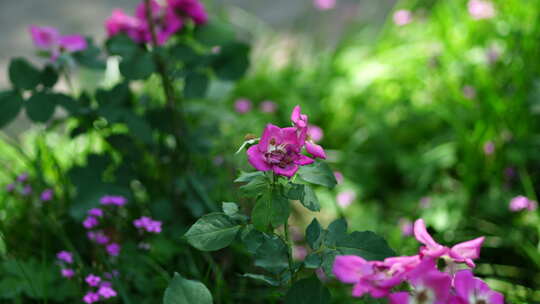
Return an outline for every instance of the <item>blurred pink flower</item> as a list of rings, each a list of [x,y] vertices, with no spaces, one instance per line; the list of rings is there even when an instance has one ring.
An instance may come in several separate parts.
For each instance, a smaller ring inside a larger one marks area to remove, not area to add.
[[[393,15],[393,20],[395,24],[399,26],[403,26],[408,24],[412,22],[412,14],[409,10],[401,9],[402,10],[397,10]]]
[[[321,141],[324,136],[324,133],[322,129],[319,127],[315,125],[308,125],[308,136],[315,142]]]
[[[336,0],[314,0],[314,4],[315,8],[321,11],[329,10],[334,8],[336,4]]]
[[[68,279],[73,277],[75,274],[74,270],[73,269],[65,268],[66,269],[61,269],[61,273],[62,277],[68,278]]]
[[[167,0],[169,6],[173,8],[179,15],[184,16],[188,16],[193,20],[195,24],[200,25],[207,23],[208,17],[206,10],[202,2],[198,0]]]
[[[277,109],[277,104],[274,102],[269,100],[265,100],[260,104],[260,108],[261,112],[266,113],[274,113]]]
[[[336,198],[339,205],[340,206],[344,208],[348,207],[356,198],[356,192],[352,190],[346,190],[339,193],[338,194]]]
[[[409,220],[405,218],[400,218],[398,222],[399,226],[403,236],[411,236],[413,235],[414,227],[412,221]]]
[[[495,150],[495,144],[491,141],[486,141],[483,146],[483,150],[485,155],[490,155],[494,154]]]
[[[431,198],[426,196],[421,198],[419,204],[420,208],[421,208],[425,209],[430,207],[431,205],[432,200]]]
[[[479,20],[482,19],[487,19],[492,18],[495,16],[496,12],[492,2],[485,0],[470,0],[468,3],[468,10],[473,19]]]
[[[339,184],[343,183],[344,179],[344,178],[343,174],[339,171],[334,171],[334,175],[336,179],[337,183],[338,184]]]
[[[519,195],[521,196],[514,197],[510,202],[509,207],[510,211],[515,212],[517,212],[526,209],[529,211],[535,211],[537,208],[537,202],[532,200],[529,200],[527,197]]]
[[[148,232],[157,234],[161,232],[161,227],[162,223],[159,221],[157,221],[145,216],[142,216],[141,218],[134,220],[133,225],[137,228],[145,230]]]
[[[23,173],[21,174],[17,177],[17,181],[22,183],[27,181],[29,176],[29,174],[27,173]]]
[[[89,210],[88,210],[87,214],[90,216],[98,217],[102,217],[103,215],[103,210],[99,208],[93,208]]]
[[[6,185],[6,190],[7,192],[11,192],[14,191],[15,187],[16,187],[14,183],[9,183],[11,184]]]
[[[27,196],[31,194],[32,192],[32,187],[29,185],[25,185],[21,191],[21,193],[23,196]]]
[[[469,85],[465,85],[462,90],[462,92],[465,98],[470,100],[475,98],[476,96],[476,92],[475,88]]]
[[[305,246],[293,246],[292,251],[293,249],[293,259],[298,261],[302,261],[307,255],[307,250]]]
[[[234,105],[235,111],[241,114],[244,114],[252,110],[252,103],[250,100],[246,99],[239,99],[235,101]]]
[[[32,37],[34,45],[41,50],[50,52],[51,60],[55,61],[62,51],[75,52],[85,50],[87,47],[86,39],[81,35],[69,35],[61,36],[59,32],[56,28],[44,26],[43,28],[35,25],[29,25],[29,31]]]

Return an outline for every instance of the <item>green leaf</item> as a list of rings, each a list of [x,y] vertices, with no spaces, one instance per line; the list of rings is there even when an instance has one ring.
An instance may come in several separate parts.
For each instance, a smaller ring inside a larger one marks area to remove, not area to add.
[[[316,250],[320,248],[322,241],[323,230],[320,224],[315,217],[306,229],[306,240],[310,247],[314,250]]]
[[[325,304],[330,303],[331,295],[329,291],[325,286],[321,284],[317,277],[313,276],[308,278],[300,280],[293,285],[290,290],[286,293],[284,304]]]
[[[325,237],[325,238],[324,242],[326,246],[335,246],[338,241],[343,238],[347,236],[347,222],[343,219],[338,219],[334,221],[328,226],[328,231]]]
[[[29,118],[35,122],[47,122],[51,118],[54,113],[56,105],[54,95],[38,92],[31,96],[27,101],[25,105],[27,114]]]
[[[239,188],[242,194],[246,196],[248,196],[255,197],[259,195],[263,192],[269,190],[270,182],[266,175],[262,174],[263,175],[258,175],[256,176],[252,179],[245,185],[244,185]],[[238,181],[239,179],[235,180]]]
[[[87,38],[87,48],[84,50],[76,52],[71,54],[72,56],[79,65],[84,66],[90,69],[101,70],[106,68],[106,64],[101,58],[101,48],[97,47],[92,39]]]
[[[266,191],[258,200],[252,212],[252,220],[253,224],[258,230],[265,231],[271,226],[271,227],[275,228],[283,224],[288,219],[290,212],[290,207],[288,199],[281,194],[280,191],[275,190],[273,191]]]
[[[251,228],[244,237],[243,235],[242,241],[246,248],[248,252],[254,255],[265,240],[266,239],[265,234],[257,230]],[[251,227],[249,224],[247,227]]]
[[[304,180],[310,183],[324,186],[330,188],[334,188],[337,183],[333,172],[325,162],[319,161],[309,166],[302,166],[298,171],[298,175]]]
[[[5,126],[15,119],[19,113],[22,107],[24,102],[21,96],[17,92],[11,91],[6,92],[0,92],[0,128]]]
[[[213,20],[205,25],[206,26],[197,27],[194,33],[194,38],[199,42],[207,46],[212,47],[222,45],[226,43],[235,39],[235,34],[231,26],[225,23]]]
[[[112,37],[106,41],[106,45],[107,49],[111,55],[118,55],[126,58],[130,57],[136,53],[140,48],[140,46],[134,42],[131,38],[123,34],[119,34],[121,35],[116,35]]]
[[[339,239],[336,244],[336,248],[344,255],[356,255],[368,260],[382,260],[388,257],[394,256],[395,252],[390,248],[384,238],[370,231],[366,231],[360,232],[356,231]]]
[[[322,258],[319,254],[315,253],[310,253],[304,260],[304,264],[306,268],[311,269],[315,269],[321,267],[322,263]]]
[[[231,244],[234,240],[241,226],[234,223],[223,213],[212,213],[202,217],[186,232],[185,236],[190,244],[196,248],[203,251],[213,251],[221,249]]]
[[[164,295],[163,304],[212,304],[213,300],[212,296],[210,292],[205,285],[200,282],[186,279],[177,273],[175,273],[174,277],[169,284],[166,290]]]
[[[245,273],[247,274],[243,274],[242,277],[250,278],[256,280],[261,281],[271,286],[279,286],[280,284],[281,283],[277,280],[269,276],[259,274]]]
[[[323,270],[327,276],[331,277],[335,276],[333,274],[333,266],[336,255],[340,255],[340,252],[334,249],[326,249],[323,251],[322,260],[323,258],[322,266]]]
[[[35,88],[40,82],[41,78],[41,72],[24,58],[15,58],[10,62],[9,69],[9,76],[10,80],[14,87],[22,89],[26,89],[30,90]]]
[[[303,206],[312,211],[316,212],[320,211],[320,204],[316,195],[313,189],[308,185],[296,184],[292,184],[287,194],[290,199],[297,200],[301,202]]]
[[[169,52],[173,58],[185,64],[188,64],[195,61],[198,57],[198,55],[195,51],[194,49],[189,46],[182,44],[177,44],[170,48]]]
[[[149,77],[156,69],[153,59],[152,53],[142,50],[138,50],[136,53],[130,56],[123,59],[120,64],[120,72],[126,79],[131,80],[143,80]]]
[[[51,96],[56,104],[62,107],[63,108],[72,115],[76,115],[82,112],[82,108],[78,101],[67,95],[59,93],[52,93]]]
[[[230,217],[235,215],[238,213],[239,209],[238,205],[236,203],[232,202],[223,202],[222,205],[222,209],[225,214]]]
[[[202,73],[194,72],[196,73],[190,73],[186,76],[185,80],[184,91],[184,97],[189,99],[202,98],[206,97],[206,93],[209,83],[208,76]]]
[[[243,76],[249,67],[249,54],[250,46],[244,43],[234,42],[222,46],[219,53],[213,61],[212,66],[217,76],[224,80],[237,80]]]
[[[255,266],[261,267],[270,272],[275,273],[279,273],[283,271],[288,268],[288,251],[287,246],[282,239],[275,235],[270,235],[264,234],[265,238],[261,245],[257,249],[255,256]]]
[[[131,112],[126,111],[123,116],[124,120],[132,134],[143,142],[147,144],[151,144],[153,142],[153,138],[152,129],[144,119],[138,116]]]
[[[259,176],[266,176],[263,174],[265,173],[261,171],[249,172],[245,172],[241,171],[240,176],[236,179],[233,181],[237,183],[245,182],[249,182]]]
[[[41,72],[40,78],[40,82],[47,88],[51,88],[57,83],[59,76],[55,69],[50,65],[47,65]]]

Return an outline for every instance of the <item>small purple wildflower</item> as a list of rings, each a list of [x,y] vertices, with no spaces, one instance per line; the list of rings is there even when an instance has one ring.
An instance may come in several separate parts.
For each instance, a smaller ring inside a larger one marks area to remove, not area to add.
[[[9,183],[11,184],[6,185],[6,191],[9,192],[13,192],[15,188],[15,184],[13,183]]]
[[[343,183],[344,179],[344,178],[343,174],[339,171],[334,171],[334,175],[336,179],[337,183],[338,184],[339,184]]]
[[[465,85],[462,89],[462,92],[465,98],[471,100],[475,98],[476,96],[476,89],[473,87],[469,85]]]
[[[83,226],[87,229],[90,229],[96,227],[99,223],[100,222],[96,218],[92,216],[88,216],[83,222]]]
[[[97,217],[103,217],[103,210],[98,208],[93,208],[89,210],[88,210],[87,214],[90,216]]]
[[[111,205],[122,206],[126,204],[127,203],[127,199],[125,197],[121,196],[105,196],[101,198],[100,203],[103,205]]]
[[[41,201],[46,202],[52,200],[54,195],[54,191],[51,189],[45,189],[40,195],[40,197]]]
[[[112,243],[108,245],[107,244],[106,249],[107,253],[112,256],[117,256],[119,255],[121,250],[121,246],[119,244],[115,243]]]
[[[133,223],[136,228],[147,230],[145,231],[152,233],[156,233],[156,234],[161,232],[161,227],[162,223],[160,221],[156,221],[148,217],[144,216],[140,218],[135,220],[134,221]]]
[[[400,218],[398,222],[399,226],[403,236],[412,236],[413,234],[414,227],[413,222],[405,218]]]
[[[83,301],[88,304],[89,304],[100,301],[99,300],[99,294],[94,292],[89,292],[83,297]]]
[[[89,274],[85,279],[86,283],[90,286],[95,287],[97,287],[101,281],[101,279],[100,277],[93,274]]]
[[[109,237],[102,232],[104,231],[99,230],[97,231],[89,231],[87,234],[88,238],[93,241],[101,245],[104,245],[108,243],[109,241]]]
[[[27,196],[31,194],[32,192],[32,187],[29,185],[25,185],[22,190],[21,193],[23,196]]]
[[[315,142],[321,141],[324,136],[324,133],[322,129],[319,127],[315,125],[308,125],[308,136]]]
[[[485,155],[490,155],[494,154],[495,150],[495,144],[491,141],[489,141],[485,143],[484,142],[483,149]]]
[[[99,287],[98,292],[98,294],[104,298],[107,299],[113,297],[115,297],[117,294],[115,290],[109,285],[110,286],[104,285],[103,284]]]
[[[29,176],[29,174],[27,173],[23,173],[21,174],[17,177],[17,181],[22,183],[27,181]]]
[[[61,251],[57,253],[57,259],[64,262],[69,264],[73,263],[73,257],[72,253],[71,253],[67,251]]]
[[[65,268],[66,269],[61,269],[61,273],[62,277],[68,278],[68,279],[73,277],[75,274],[74,270],[73,269]]]

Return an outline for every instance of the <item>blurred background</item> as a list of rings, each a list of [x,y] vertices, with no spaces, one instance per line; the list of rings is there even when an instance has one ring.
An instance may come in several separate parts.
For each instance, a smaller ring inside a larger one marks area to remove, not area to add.
[[[324,211],[317,215],[325,224],[345,213],[351,229],[375,231],[386,238],[398,254],[414,254],[419,246],[412,236],[412,221],[423,217],[438,241],[450,245],[481,236],[487,236],[476,273],[487,280],[493,288],[505,293],[510,303],[540,303],[540,220],[537,208],[540,173],[540,29],[540,1],[504,0],[406,0],[402,1],[318,0],[217,0],[205,2],[210,11],[233,25],[239,39],[252,45],[249,68],[245,77],[236,83],[213,81],[201,102],[188,105],[188,113],[206,113],[209,123],[199,128],[213,134],[203,146],[212,161],[203,161],[192,165],[204,176],[201,182],[209,188],[208,197],[190,197],[184,212],[189,215],[179,224],[158,207],[150,208],[154,217],[175,225],[178,233],[216,202],[233,201],[249,206],[236,192],[232,182],[238,170],[250,170],[243,155],[233,155],[248,133],[259,134],[267,122],[282,126],[289,125],[290,110],[298,103],[310,117],[312,135],[328,152],[328,162],[335,172],[339,183],[335,190],[316,189]],[[11,56],[31,57],[34,51],[27,29],[28,24],[57,26],[65,33],[81,33],[94,37],[99,45],[105,37],[103,22],[113,8],[120,7],[131,12],[138,2],[129,0],[93,1],[72,0],[66,1],[21,0],[0,2],[0,70],[5,72]],[[54,146],[51,153],[66,157],[65,166],[70,169],[78,160],[74,153],[101,153],[108,148],[91,148],[91,139],[78,146],[63,130],[44,139]],[[41,136],[35,126],[21,113],[18,119],[2,130],[10,140],[27,147]],[[80,70],[79,89],[96,86],[105,76]],[[173,245],[161,238],[157,255],[165,265],[174,254]],[[0,204],[0,220],[11,218],[12,228],[19,213],[3,197],[4,205]],[[295,214],[295,226],[305,227],[315,214],[298,209]],[[224,299],[243,299],[241,290],[225,292]],[[8,87],[7,73],[0,73],[0,87]],[[306,245],[299,240],[297,250],[301,260]],[[24,165],[8,165],[12,172],[22,172]],[[4,153],[0,158],[6,164],[14,157]],[[338,302],[350,301],[346,289]],[[5,174],[1,180],[7,184],[14,174]]]

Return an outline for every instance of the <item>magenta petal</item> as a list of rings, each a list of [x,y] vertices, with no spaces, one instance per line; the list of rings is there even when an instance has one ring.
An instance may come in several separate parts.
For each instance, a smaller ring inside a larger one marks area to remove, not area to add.
[[[85,38],[83,36],[79,35],[67,35],[61,37],[59,43],[61,47],[71,52],[75,52],[85,50],[87,47],[87,42]]]
[[[344,283],[348,283],[350,284],[357,283],[360,279],[361,270],[368,265],[367,261],[360,257],[352,255],[344,255],[342,256],[337,256],[335,259],[332,270],[337,279]]]
[[[484,237],[480,237],[475,239],[468,241],[460,243],[452,247],[450,253],[451,257],[455,256],[459,258],[470,259],[474,259],[478,258],[480,254],[480,250],[485,239]]]
[[[283,168],[282,168],[278,166],[273,166],[273,170],[276,174],[291,178],[298,170],[300,168],[295,164],[290,164]]]
[[[299,105],[298,105],[294,107],[292,112],[291,115],[291,121],[296,124],[300,119],[301,109]]]
[[[259,145],[255,145],[250,147],[247,151],[248,159],[249,163],[256,169],[260,171],[267,171],[271,170],[271,167],[265,162],[264,155],[259,151],[258,146]]]
[[[389,303],[392,304],[408,304],[410,296],[408,292],[396,292],[398,293],[393,293],[389,295]]]
[[[59,31],[55,28],[51,27],[39,27],[34,25],[30,25],[29,30],[33,40],[35,46],[40,49],[46,50],[54,48],[58,43],[59,38],[60,40],[60,35]]]
[[[447,273],[443,273],[438,271],[433,271],[425,275],[424,280],[424,284],[432,289],[435,293],[437,299],[444,301],[449,297],[452,283],[451,277]]]
[[[295,163],[298,165],[308,165],[314,163],[314,159],[311,158],[307,156],[300,154],[297,160],[295,160]]]
[[[491,291],[491,295],[489,297],[490,304],[504,304],[504,297],[501,293],[493,291]]]
[[[418,219],[414,224],[414,234],[416,239],[421,243],[429,247],[433,247],[434,248],[442,246],[433,240],[433,239],[427,231],[425,224],[423,219]]]
[[[464,299],[469,299],[474,290],[474,278],[471,270],[461,270],[456,273],[454,280],[454,285],[457,296]]]
[[[306,148],[306,151],[312,155],[316,158],[326,159],[326,155],[324,150],[321,146],[316,144],[309,141],[308,140],[305,144]]]
[[[258,146],[261,152],[267,152],[269,144],[271,143],[275,145],[281,144],[281,130],[280,128],[276,126],[268,123],[264,130],[259,143]]]

